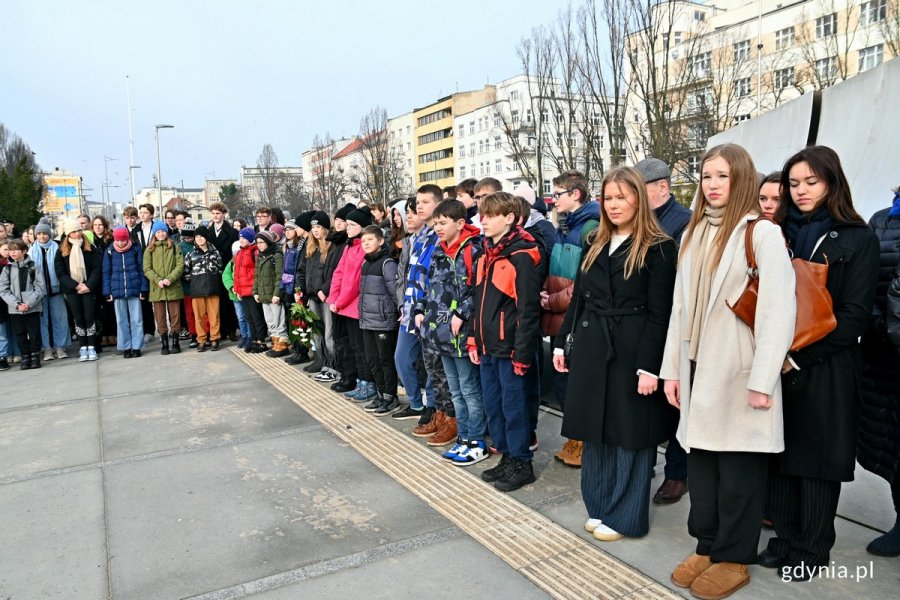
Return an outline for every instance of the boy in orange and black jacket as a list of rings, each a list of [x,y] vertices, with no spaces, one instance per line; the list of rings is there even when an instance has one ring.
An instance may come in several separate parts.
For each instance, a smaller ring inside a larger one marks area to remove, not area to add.
[[[514,195],[497,191],[483,199],[479,207],[485,239],[485,252],[477,263],[474,308],[467,345],[472,363],[479,364],[485,412],[493,444],[502,455],[498,465],[481,473],[482,479],[493,484],[499,490],[509,492],[535,481],[532,464],[531,427],[527,408],[524,377],[534,357],[534,340],[539,329],[540,307],[539,248],[533,237],[517,225],[522,213],[521,203]]]

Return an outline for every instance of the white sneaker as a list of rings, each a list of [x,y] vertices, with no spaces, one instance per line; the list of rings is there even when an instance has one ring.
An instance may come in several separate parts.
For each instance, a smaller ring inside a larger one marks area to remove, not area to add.
[[[88,351],[87,347],[80,347],[79,352],[79,362],[84,362],[88,361]]]
[[[601,525],[602,521],[599,519],[588,518],[584,525],[584,529],[589,532],[593,533],[597,527]]]
[[[21,356],[19,355],[14,355],[13,357],[12,355],[11,362],[14,364],[21,363]]]
[[[44,362],[52,360],[55,358],[52,348],[48,348],[43,351],[43,360]]]
[[[594,528],[593,537],[598,540],[603,541],[615,541],[623,538],[624,535],[601,523]]]
[[[64,348],[60,347],[59,347],[55,349],[56,357],[59,359],[63,359],[68,358],[68,356]]]
[[[90,361],[94,361],[98,360],[98,356],[96,351],[94,347],[93,346],[89,346],[88,348],[87,346],[87,360]]]
[[[465,448],[458,453],[453,459],[454,466],[469,466],[477,463],[489,457],[489,453],[486,446],[485,441],[469,441]]]

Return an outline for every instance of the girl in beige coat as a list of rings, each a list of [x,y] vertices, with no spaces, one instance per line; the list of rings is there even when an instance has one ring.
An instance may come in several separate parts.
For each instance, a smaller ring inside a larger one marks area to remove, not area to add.
[[[676,568],[671,577],[676,586],[690,587],[693,595],[700,598],[723,598],[750,582],[747,566],[756,562],[770,454],[784,450],[781,410],[780,371],[793,337],[796,308],[793,272],[780,228],[768,221],[759,223],[753,231],[753,245],[759,269],[759,291],[754,334],[727,306],[736,302],[748,283],[744,241],[747,224],[758,217],[759,209],[755,166],[744,148],[729,144],[711,148],[701,160],[701,185],[695,200],[694,213],[683,238],[672,311],[660,375],[668,401],[682,411],[677,438],[687,451],[691,501],[688,530],[697,540],[696,552]]]

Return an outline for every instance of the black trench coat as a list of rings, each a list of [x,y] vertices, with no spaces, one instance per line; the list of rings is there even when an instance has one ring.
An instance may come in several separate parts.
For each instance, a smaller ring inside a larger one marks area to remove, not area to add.
[[[574,329],[574,347],[568,364],[569,374],[562,434],[567,438],[596,443],[603,443],[637,451],[657,445],[668,437],[667,423],[671,420],[674,409],[666,402],[661,379],[656,393],[649,396],[637,394],[638,369],[658,376],[661,364],[671,310],[676,272],[677,252],[674,241],[667,240],[654,246],[648,251],[644,267],[625,279],[625,261],[632,242],[630,237],[610,257],[607,245],[587,273],[578,272],[571,302],[554,346],[562,349],[566,336]]]
[[[781,472],[788,475],[835,481],[853,481],[857,440],[862,366],[859,339],[869,327],[875,294],[879,262],[879,249],[877,237],[868,226],[838,225],[827,233],[811,259],[815,262],[829,264],[826,287],[832,296],[837,328],[823,339],[790,355],[800,369],[788,372],[782,379],[783,393],[785,450],[781,457]]]

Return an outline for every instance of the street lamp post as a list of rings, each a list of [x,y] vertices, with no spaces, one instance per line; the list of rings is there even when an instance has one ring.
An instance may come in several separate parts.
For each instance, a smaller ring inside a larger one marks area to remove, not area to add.
[[[159,129],[174,128],[174,125],[166,124],[158,124],[155,126],[156,132],[157,166],[157,188],[160,219],[164,216],[163,211],[161,184],[161,165],[160,156],[159,133]]]

